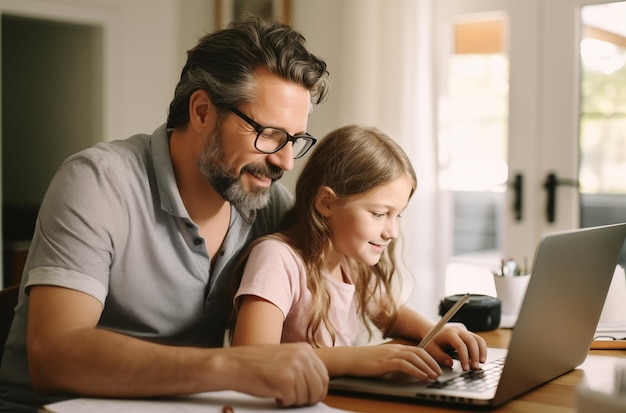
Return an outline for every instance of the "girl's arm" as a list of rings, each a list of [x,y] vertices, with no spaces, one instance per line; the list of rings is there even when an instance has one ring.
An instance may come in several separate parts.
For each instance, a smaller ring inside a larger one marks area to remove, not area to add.
[[[240,296],[240,303],[236,323],[233,334],[232,343],[233,346],[244,345],[269,344],[279,344],[281,340],[284,316],[282,312],[277,306],[262,298],[252,295]]]
[[[290,247],[276,236],[272,236],[259,240],[252,248],[248,256],[241,278],[238,290],[234,298],[237,309],[237,316],[232,338],[232,345],[277,344],[281,343],[282,332],[285,315],[291,311],[293,296],[299,296],[302,288],[306,288],[306,279],[297,256]]]
[[[397,317],[394,323],[390,326],[384,323],[390,321],[388,320],[383,321],[383,326],[380,322],[376,324],[382,331],[386,331],[388,337],[399,339],[406,339],[417,343],[426,335],[435,324],[433,321],[427,318],[407,307],[401,306],[398,310]]]
[[[374,346],[348,346],[316,348],[315,352],[327,368],[330,377],[335,377],[347,375],[371,377],[378,376],[393,372],[401,372],[415,377],[420,380],[435,379],[441,374],[441,369],[435,360],[423,349],[413,346],[394,344]],[[240,305],[232,340],[232,346],[267,344],[280,344],[283,324],[283,315],[281,310],[276,306],[268,301],[253,295],[240,296]]]
[[[463,369],[480,369],[480,364],[486,360],[487,346],[483,338],[467,330],[463,324],[457,323],[448,323],[435,337],[435,338],[427,348],[428,352],[441,364],[447,366],[452,366],[452,357],[446,352],[454,349],[457,353]],[[404,306],[399,308],[396,320],[387,330],[388,337],[406,339],[418,343],[434,325],[433,321]],[[385,325],[377,325],[384,331]]]
[[[425,350],[412,346],[391,344],[382,346],[349,346],[316,348],[315,352],[327,368],[330,377],[335,377],[347,375],[372,377],[394,372],[401,372],[415,377],[421,380],[438,378],[442,371],[437,363]],[[270,344],[280,343],[281,339],[283,322],[283,314],[277,306],[261,298],[251,295],[241,296],[240,307],[232,339],[232,346],[247,345]]]

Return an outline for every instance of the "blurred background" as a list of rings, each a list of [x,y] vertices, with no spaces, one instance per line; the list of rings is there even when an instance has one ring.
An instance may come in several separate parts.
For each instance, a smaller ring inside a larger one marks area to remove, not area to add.
[[[402,220],[403,293],[415,308],[435,317],[439,300],[445,295],[463,292],[495,294],[491,272],[504,256],[531,264],[539,237],[548,232],[626,221],[626,2],[579,0],[315,0],[0,0],[2,208],[3,285],[19,282],[38,208],[52,175],[66,156],[103,140],[123,139],[137,133],[150,133],[163,123],[188,49],[204,34],[221,27],[244,11],[283,17],[306,36],[310,50],[328,61],[332,89],[328,101],[314,109],[309,121],[309,132],[321,139],[330,130],[353,123],[376,126],[400,142],[412,159],[418,175],[419,188]],[[282,181],[292,190],[306,156]],[[622,252],[621,263],[626,264],[626,251]]]

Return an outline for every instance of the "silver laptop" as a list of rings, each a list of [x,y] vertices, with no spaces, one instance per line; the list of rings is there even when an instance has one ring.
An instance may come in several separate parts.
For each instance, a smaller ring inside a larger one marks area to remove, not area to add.
[[[613,225],[551,233],[542,238],[536,250],[531,277],[520,313],[513,332],[508,350],[489,348],[487,361],[479,371],[463,372],[457,360],[452,369],[444,368],[444,374],[436,381],[422,382],[409,378],[379,378],[375,379],[344,377],[331,380],[330,391],[381,397],[397,398],[472,406],[494,407],[502,404],[575,368],[585,360],[593,337],[626,235],[626,223]]]

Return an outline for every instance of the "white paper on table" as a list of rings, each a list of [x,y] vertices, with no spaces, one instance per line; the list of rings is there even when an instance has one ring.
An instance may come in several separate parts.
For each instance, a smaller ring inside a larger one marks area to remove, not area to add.
[[[610,286],[600,318],[599,325],[626,324],[626,274],[625,269],[621,266],[617,264]]]
[[[229,405],[234,409],[235,413],[257,412],[277,412],[284,413],[289,410],[278,406],[274,398],[260,398],[233,391],[216,391],[172,398],[138,399],[77,398],[45,405],[43,410],[58,413],[136,413],[140,412],[161,413],[221,413],[224,406]],[[347,412],[349,411],[333,408],[323,403],[319,403],[313,406],[297,407],[297,413],[334,413]]]
[[[617,340],[626,340],[626,274],[623,266],[617,265],[613,277],[594,337],[611,337]]]
[[[620,324],[605,324],[601,325],[598,325],[594,337],[611,337],[616,340],[626,340],[626,325]]]

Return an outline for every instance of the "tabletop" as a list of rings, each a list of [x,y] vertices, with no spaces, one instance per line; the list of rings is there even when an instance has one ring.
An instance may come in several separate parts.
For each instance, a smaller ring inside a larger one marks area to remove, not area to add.
[[[493,411],[502,412],[533,413],[543,411],[553,411],[561,413],[576,413],[577,388],[584,381],[597,389],[610,389],[613,385],[613,377],[612,372],[616,363],[621,362],[626,358],[626,350],[608,349],[610,350],[590,350],[585,362],[572,371],[561,376],[501,406]],[[415,403],[409,402],[382,400],[373,398],[333,394],[329,394],[324,401],[328,405],[333,407],[361,413],[372,413],[389,412],[400,413],[409,412],[414,413],[419,405],[419,412],[438,412],[465,411],[459,408],[423,404],[417,400]],[[511,329],[497,329],[491,331],[478,333],[486,340],[489,347],[507,348],[511,335]]]

